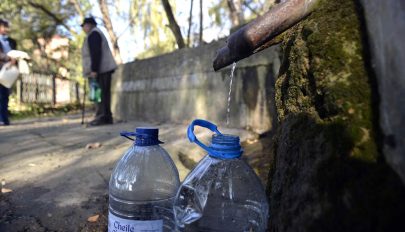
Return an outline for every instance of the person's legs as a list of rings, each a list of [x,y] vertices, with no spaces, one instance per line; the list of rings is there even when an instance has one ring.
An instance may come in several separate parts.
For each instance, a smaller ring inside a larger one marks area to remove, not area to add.
[[[9,91],[9,89],[0,84],[0,124],[7,125],[9,125],[8,112]]]
[[[109,72],[100,75],[101,101],[101,105],[103,114],[103,118],[106,123],[112,123],[111,101],[111,72]]]
[[[99,120],[102,116],[103,112],[102,114],[102,110],[101,103],[99,102],[94,102],[96,110],[95,117],[94,121],[95,121]],[[95,78],[96,82],[100,85],[100,80],[99,75]],[[89,77],[89,86],[91,86],[91,81],[92,81]]]
[[[101,90],[101,102],[96,104],[97,108],[96,115],[96,119],[90,123],[93,125],[112,124],[113,122],[111,110],[110,106],[111,102],[111,78],[112,72],[107,72],[109,73],[105,73],[97,75],[97,81]]]

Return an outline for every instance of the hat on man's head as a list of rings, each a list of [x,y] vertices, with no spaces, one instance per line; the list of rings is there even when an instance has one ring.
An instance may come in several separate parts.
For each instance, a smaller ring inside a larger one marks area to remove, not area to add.
[[[0,25],[2,25],[6,27],[9,27],[9,25],[8,21],[1,19],[0,20]]]
[[[87,23],[89,24],[96,25],[97,25],[97,23],[93,17],[87,17],[83,20],[83,24],[82,22],[81,27],[85,26],[83,25]]]

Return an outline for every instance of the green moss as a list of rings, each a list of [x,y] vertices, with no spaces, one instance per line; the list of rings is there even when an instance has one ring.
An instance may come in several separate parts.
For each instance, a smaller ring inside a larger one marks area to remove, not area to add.
[[[331,1],[321,0],[318,8],[304,21],[292,29],[283,45],[285,50],[285,59],[277,86],[276,102],[281,122],[287,114],[304,112],[309,113],[327,122],[341,121],[351,136],[353,144],[353,157],[369,161],[377,161],[378,153],[374,140],[371,115],[372,111],[371,104],[371,90],[363,58],[363,48],[361,37],[360,23],[357,16],[355,2],[344,0]]]
[[[377,122],[373,122],[373,112],[378,112],[372,104],[372,89],[363,54],[365,48],[362,41],[362,30],[358,12],[358,3],[354,0],[320,0],[318,7],[311,15],[285,33],[283,45],[284,57],[276,84],[275,104],[277,108],[279,127],[274,140],[273,154],[275,161],[270,170],[268,191],[270,195],[272,217],[270,225],[272,231],[389,231],[395,226],[403,224],[399,216],[405,214],[405,189],[400,180],[388,165],[383,160],[383,156],[377,146]]]
[[[271,166],[269,181],[274,184],[268,186],[267,190],[270,195],[271,213],[270,223],[271,231],[395,231],[394,229],[404,224],[401,218],[405,213],[405,189],[401,181],[391,168],[383,162],[376,162],[357,158],[352,154],[355,149],[364,149],[354,143],[352,135],[346,121],[342,120],[327,121],[315,118],[311,114],[305,113],[289,114],[282,123],[277,134],[273,148],[274,156],[276,161]],[[294,214],[294,220],[290,216]]]

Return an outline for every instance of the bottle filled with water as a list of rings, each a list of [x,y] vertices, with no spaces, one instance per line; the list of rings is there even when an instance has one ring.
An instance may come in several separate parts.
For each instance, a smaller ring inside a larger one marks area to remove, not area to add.
[[[97,103],[101,102],[101,89],[96,79],[91,77],[89,83],[90,81],[89,88],[90,89],[89,96],[89,100],[93,102],[97,102]]]
[[[158,132],[158,128],[136,128],[136,132],[122,132],[121,135],[131,139],[131,135],[135,137],[135,142],[126,152],[116,165],[112,173],[109,184],[109,205],[108,228],[108,232],[117,232],[122,231],[129,232],[148,231],[153,232],[174,231],[176,227],[173,212],[173,200],[180,183],[179,179],[179,175],[174,163],[167,152],[159,145]]]
[[[189,174],[181,185],[174,200],[174,213],[178,227],[183,231],[197,231],[224,232],[253,231],[258,232],[266,230],[268,218],[268,204],[266,195],[263,187],[258,177],[253,170],[241,157],[243,151],[240,145],[239,136],[221,134],[215,125],[207,121],[197,119],[189,126],[187,134],[190,141],[195,143],[205,149],[208,153]],[[200,142],[194,134],[194,126],[206,127],[217,134],[213,134],[211,145],[207,146]]]

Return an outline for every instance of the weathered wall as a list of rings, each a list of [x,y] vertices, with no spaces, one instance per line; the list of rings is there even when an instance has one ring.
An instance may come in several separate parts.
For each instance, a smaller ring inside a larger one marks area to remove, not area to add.
[[[196,118],[204,118],[219,124],[225,124],[230,77],[230,67],[220,72],[214,72],[212,68],[212,61],[217,49],[224,44],[224,40],[192,49],[184,49],[165,55],[149,59],[137,61],[123,65],[114,73],[113,86],[113,95],[112,106],[114,117],[125,120],[130,119],[138,119],[161,122],[188,122]],[[280,65],[277,46],[245,60],[237,64],[233,81],[231,100],[230,125],[234,127],[249,127],[260,133],[271,129],[272,120],[270,116],[271,104],[270,99],[274,99],[274,81]]]
[[[405,1],[391,0],[361,0],[364,6],[373,64],[377,78],[380,101],[380,124],[383,131],[384,143],[383,148],[386,159],[397,172],[405,184],[405,96],[405,45],[404,41],[405,37]]]
[[[405,189],[399,177],[386,162],[381,147],[381,133],[378,121],[378,91],[373,71],[367,61],[367,44],[362,10],[358,0],[321,0],[316,10],[307,18],[286,33],[282,47],[284,56],[276,86],[276,102],[279,126],[275,135],[271,156],[274,161],[271,166],[268,188],[270,203],[270,231],[397,231],[405,226]]]

